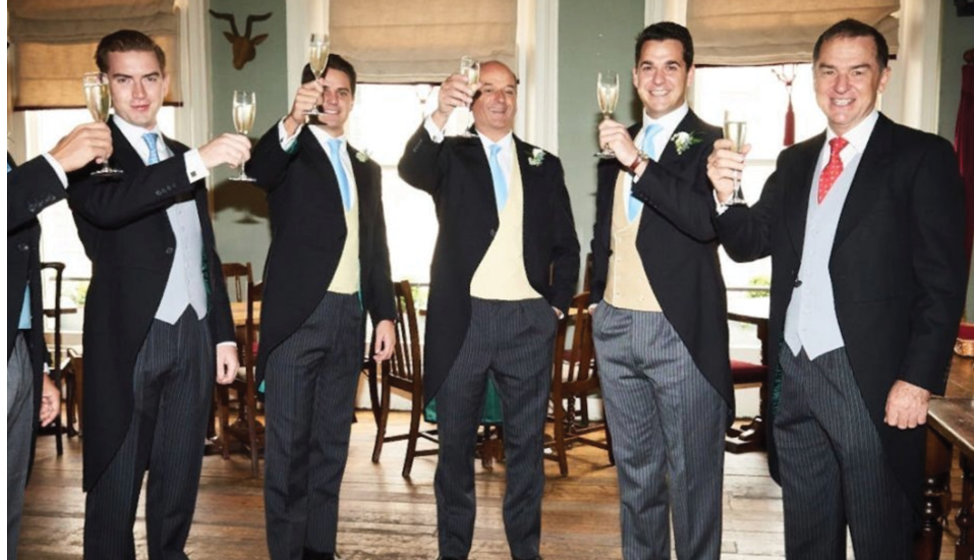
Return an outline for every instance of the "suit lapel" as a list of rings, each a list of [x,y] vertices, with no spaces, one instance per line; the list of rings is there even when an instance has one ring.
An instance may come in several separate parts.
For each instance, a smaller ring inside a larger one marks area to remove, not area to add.
[[[879,170],[892,168],[888,161],[891,150],[893,123],[883,115],[879,115],[850,187],[839,220],[833,244],[834,251],[868,213],[879,195],[885,189],[884,184],[888,177]]]
[[[343,205],[335,172],[327,152],[307,126],[303,128],[299,136],[300,148],[300,157],[316,170],[318,176],[323,182],[323,187],[328,200],[329,208],[335,208],[338,212],[342,212]]]
[[[131,169],[135,170],[144,168],[146,165],[129,141],[117,126],[114,124],[113,119],[109,119],[109,124],[111,131],[113,146],[113,153],[109,160],[112,166],[126,170]],[[118,164],[114,163],[118,160]]]
[[[786,223],[790,240],[797,255],[802,257],[802,250],[805,233],[807,212],[808,208],[810,191],[820,152],[825,140],[825,133],[803,142],[799,156],[800,163],[790,171],[791,175],[788,184],[789,192],[785,198],[785,205]]]

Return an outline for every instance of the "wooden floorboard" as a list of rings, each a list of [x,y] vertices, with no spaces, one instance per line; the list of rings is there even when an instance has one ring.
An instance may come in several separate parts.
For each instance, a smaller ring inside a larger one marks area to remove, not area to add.
[[[379,465],[370,461],[375,429],[370,413],[360,412],[352,430],[352,444],[341,496],[338,549],[347,560],[382,559],[431,560],[437,556],[436,515],[433,482],[435,456],[416,458],[410,481],[401,478],[404,442],[385,445]],[[614,467],[608,466],[604,450],[578,446],[569,455],[570,477],[561,479],[556,462],[547,461],[541,551],[546,560],[611,560],[621,558],[619,546],[618,500]],[[266,557],[261,479],[251,479],[248,456],[234,453],[228,462],[217,456],[205,457],[196,514],[186,551],[195,560],[260,560]],[[81,445],[77,438],[66,440],[64,456],[56,457],[52,438],[41,438],[26,499],[19,559],[76,559],[82,556],[84,496],[81,490]],[[775,560],[783,557],[782,511],[779,488],[770,480],[762,452],[726,456],[723,514],[722,560]],[[501,514],[505,472],[501,464],[488,471],[477,464],[476,488],[478,508],[471,560],[509,559]],[[142,502],[135,529],[138,557],[146,558]],[[388,433],[400,433],[407,427],[407,414],[393,412]],[[943,560],[953,559],[953,535],[944,536]]]

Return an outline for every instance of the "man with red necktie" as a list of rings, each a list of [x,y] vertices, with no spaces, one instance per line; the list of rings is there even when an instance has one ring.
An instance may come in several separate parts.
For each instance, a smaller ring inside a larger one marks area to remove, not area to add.
[[[732,152],[730,140],[718,140],[707,166],[719,203],[717,227],[724,249],[738,262],[772,256],[772,285],[770,315],[770,469],[783,488],[786,558],[844,559],[848,527],[856,559],[911,559],[915,515],[921,500],[925,430],[930,395],[944,393],[950,356],[965,298],[966,266],[962,244],[964,221],[962,187],[951,145],[939,137],[896,124],[876,110],[877,96],[884,92],[889,76],[887,43],[875,28],[849,18],[828,28],[816,42],[813,55],[815,94],[828,122],[828,132],[783,150],[757,204],[751,207],[724,205],[731,197],[734,177],[744,168],[744,153]]]

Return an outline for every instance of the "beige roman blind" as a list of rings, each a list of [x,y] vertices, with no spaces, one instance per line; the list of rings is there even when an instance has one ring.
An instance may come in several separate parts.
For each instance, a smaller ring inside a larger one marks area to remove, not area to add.
[[[695,47],[695,63],[702,65],[754,65],[811,62],[814,42],[824,30],[841,19],[853,18],[876,27],[886,37],[891,54],[896,54],[898,46],[898,21],[894,15],[899,10],[900,0],[688,0],[687,25],[692,34]]]
[[[478,60],[496,59],[505,62],[516,72],[516,38],[517,0],[331,0],[329,18],[332,51],[347,58],[357,69],[359,81],[382,83],[440,82],[452,72],[458,71],[460,56],[468,55]]]
[[[85,107],[80,78],[84,73],[98,70],[94,60],[96,46],[103,36],[120,29],[134,29],[150,35],[166,53],[166,70],[170,76],[170,92],[166,100],[168,104],[180,104],[179,37],[180,23],[174,0],[10,0],[8,4],[9,18],[10,56],[13,62],[11,87],[15,109]]]

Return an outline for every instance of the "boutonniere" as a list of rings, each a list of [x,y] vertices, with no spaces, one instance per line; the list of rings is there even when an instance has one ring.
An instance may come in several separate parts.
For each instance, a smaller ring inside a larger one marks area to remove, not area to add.
[[[364,150],[359,150],[355,155],[358,161],[362,162],[362,163],[366,162],[370,159],[370,155],[368,151]]]
[[[542,165],[545,155],[545,151],[540,148],[533,148],[530,156],[528,159],[528,163],[532,166],[536,167]]]
[[[701,139],[696,137],[696,133],[681,132],[677,132],[669,139],[673,144],[678,155],[682,154],[692,146],[701,142]]]

